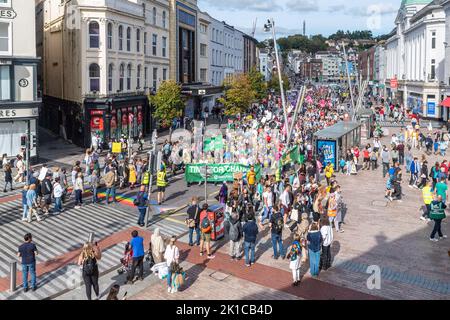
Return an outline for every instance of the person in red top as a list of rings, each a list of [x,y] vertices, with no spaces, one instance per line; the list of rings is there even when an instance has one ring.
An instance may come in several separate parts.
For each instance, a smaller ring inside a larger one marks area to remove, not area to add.
[[[353,153],[356,159],[356,161],[355,165],[357,166],[359,161],[360,152],[358,147],[356,145],[353,149]]]
[[[448,176],[449,169],[449,165],[447,161],[448,160],[444,160],[441,165],[441,168],[443,168],[446,175]]]
[[[200,256],[203,256],[203,252],[204,244],[206,244],[206,251],[209,259],[216,258],[211,253],[211,236],[214,220],[214,213],[208,210],[208,204],[204,203],[202,207],[202,210],[200,214],[200,227],[201,231],[200,252]]]
[[[362,170],[366,170],[365,169],[369,170],[370,168],[370,155],[369,151],[370,145],[367,145],[363,151],[362,150],[363,156],[363,166]]]

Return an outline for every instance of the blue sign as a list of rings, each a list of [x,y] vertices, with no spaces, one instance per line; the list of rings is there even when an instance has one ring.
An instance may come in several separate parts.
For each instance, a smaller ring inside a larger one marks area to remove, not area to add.
[[[428,102],[427,105],[427,115],[430,116],[432,115],[433,116],[435,115],[435,111],[436,103],[434,102]]]
[[[324,140],[318,140],[317,143],[317,153],[323,155],[323,164],[327,164],[331,162],[334,166],[336,169],[337,167],[337,162],[336,164],[337,158],[336,141]]]

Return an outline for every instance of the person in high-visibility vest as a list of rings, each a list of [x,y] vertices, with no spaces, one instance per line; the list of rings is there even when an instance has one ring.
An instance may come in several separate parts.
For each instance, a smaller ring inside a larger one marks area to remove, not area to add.
[[[336,220],[338,205],[338,204],[336,200],[335,189],[332,188],[330,191],[328,202],[327,215],[331,224],[334,222],[336,224],[340,223]],[[338,226],[337,229],[339,229]]]
[[[423,214],[420,219],[424,221],[429,220],[430,209],[432,209],[430,207],[433,200],[433,194],[432,190],[431,192],[433,183],[431,180],[427,182],[426,186],[422,188],[422,195],[424,203],[426,207],[426,208]]]
[[[158,191],[157,196],[158,204],[161,205],[161,204],[164,200],[164,197],[165,189],[168,183],[167,180],[167,175],[165,166],[162,164],[159,171],[157,173],[157,183]]]

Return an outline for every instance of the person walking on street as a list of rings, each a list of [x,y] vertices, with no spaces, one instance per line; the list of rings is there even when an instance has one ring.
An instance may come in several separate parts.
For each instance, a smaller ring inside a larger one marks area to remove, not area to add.
[[[60,177],[56,177],[58,178],[55,178],[55,182],[53,186],[53,196],[55,200],[54,214],[57,214],[63,212],[64,210],[62,207],[62,199],[64,190],[61,185],[60,181]]]
[[[191,204],[187,211],[188,219],[187,217],[186,223],[189,229],[189,246],[194,246],[193,237],[194,229],[196,233],[196,245],[199,246],[200,244],[200,239],[201,235],[200,228],[200,214],[201,210],[198,204],[198,198],[194,196],[192,199]]]
[[[145,189],[146,189],[144,185],[140,185],[140,190],[138,193],[134,202],[137,207],[139,212],[139,216],[137,224],[142,227],[146,226],[145,225],[145,218],[147,210],[148,204],[148,195]]]
[[[243,231],[241,222],[237,213],[233,213],[228,221],[225,222],[225,231],[228,236],[229,240],[230,248],[229,252],[231,261],[235,261],[240,260],[241,256],[241,240],[243,235]]]
[[[8,164],[7,164],[3,167],[4,173],[4,182],[5,180],[4,188],[3,192],[7,192],[7,191],[8,183],[10,187],[10,191],[11,191],[15,190],[13,188],[12,182],[13,184],[12,170],[10,165]]]
[[[320,229],[321,236],[323,240],[322,245],[322,250],[320,260],[319,269],[322,270],[326,270],[330,268],[331,266],[331,244],[333,240],[333,232],[332,228],[328,219],[323,219],[322,221],[322,225]]]
[[[245,262],[246,267],[250,267],[251,265],[255,263],[255,251],[257,236],[259,232],[258,227],[255,221],[255,216],[248,216],[248,221],[244,224],[243,228],[244,240]]]
[[[160,234],[160,229],[158,226],[154,231],[151,237],[150,246],[150,250],[155,263],[159,263],[163,262],[164,257],[164,253],[166,249],[165,242],[163,238]]]
[[[133,230],[131,233],[132,238],[130,241],[130,246],[132,250],[133,254],[132,259],[132,266],[130,274],[128,276],[128,284],[133,284],[135,279],[134,280],[136,268],[140,268],[139,269],[138,279],[142,281],[143,279],[143,274],[144,270],[143,265],[145,253],[144,246],[144,238],[140,237],[137,230]]]
[[[294,240],[288,251],[287,257],[290,261],[289,268],[291,269],[293,277],[293,286],[298,286],[300,282],[301,257],[302,248],[301,247],[300,242],[300,238],[298,234],[294,234]]]
[[[178,247],[176,245],[176,237],[172,236],[170,240],[169,244],[166,249],[164,255],[164,259],[166,260],[166,264],[169,270],[167,277],[168,292],[173,293],[177,292],[177,289],[173,287],[172,282],[172,265],[174,264],[178,265],[179,263],[179,258],[180,256]]]
[[[37,211],[38,204],[37,201],[36,185],[35,184],[31,184],[28,189],[26,197],[27,199],[27,206],[29,210],[28,213],[27,220],[29,224],[32,220],[33,212],[38,222],[42,221],[41,220]]]
[[[320,257],[322,238],[318,223],[313,223],[310,228],[309,232],[307,236],[310,266],[310,273],[313,278],[318,277],[319,273],[319,269]]]
[[[97,170],[94,170],[90,178],[90,185],[92,192],[92,203],[94,203],[94,204],[99,202],[98,195],[98,189],[100,182],[100,181]]]
[[[282,233],[284,225],[283,217],[279,211],[277,205],[274,206],[274,212],[270,220],[271,237],[273,250],[274,253],[272,257],[276,260],[281,256],[284,261],[285,258],[285,254],[283,246],[282,237]],[[278,245],[279,250],[280,251],[276,250]]]
[[[211,238],[212,226],[213,222],[210,216],[210,212],[208,210],[208,204],[204,203],[202,207],[202,210],[200,214],[201,239],[200,244],[200,256],[203,256],[203,250],[204,246],[206,246],[206,250],[208,258],[208,259],[212,259],[216,257],[215,256],[211,254]]]
[[[104,179],[106,190],[106,205],[109,205],[109,200],[111,194],[112,197],[112,203],[116,203],[116,191],[117,173],[115,167],[111,164],[109,164],[108,169],[109,170],[104,177]]]
[[[161,164],[160,170],[157,173],[157,184],[158,190],[157,197],[158,205],[160,205],[164,202],[164,198],[165,190],[167,186],[168,182],[167,181],[167,176],[166,169],[164,165],[165,164]]]
[[[41,191],[42,191],[44,201],[42,205],[42,210],[46,216],[50,213],[49,207],[50,209],[50,205],[52,202],[53,186],[51,181],[51,177],[50,173],[47,172],[44,179],[41,183],[42,187]]]
[[[440,239],[447,239],[447,235],[443,235],[441,228],[441,224],[443,219],[446,217],[445,210],[447,207],[443,198],[441,195],[437,195],[439,196],[435,196],[434,201],[431,203],[430,208],[430,219],[435,221],[433,222],[435,222],[433,230],[430,236],[430,240],[437,243],[438,239],[434,237],[438,233]]]
[[[77,175],[77,176],[74,187],[75,195],[75,209],[77,209],[81,208],[82,202],[82,195],[84,191],[84,187],[83,176],[81,172],[80,171]]]
[[[25,243],[19,246],[17,255],[21,260],[22,267],[23,285],[24,290],[26,293],[29,289],[28,284],[28,275],[30,272],[31,280],[31,287],[33,292],[37,289],[36,270],[36,255],[38,255],[38,250],[36,244],[32,240],[32,235],[28,232],[24,237]]]
[[[22,221],[27,221],[28,211],[27,198],[27,194],[29,187],[30,186],[26,185],[23,188],[22,192],[21,190],[22,200],[22,206],[23,210],[22,217]]]
[[[387,173],[388,173],[390,166],[390,154],[386,146],[384,144],[383,147],[383,151],[382,149],[381,154],[383,173],[383,178],[385,178]]]
[[[432,181],[428,181],[426,185],[422,189],[422,196],[425,207],[424,211],[420,219],[424,221],[430,221],[429,217],[431,212],[431,204],[433,201],[433,192],[431,191],[432,187]]]
[[[16,166],[17,170],[17,174],[14,178],[14,181],[17,182],[23,182],[25,169],[25,166],[22,156],[18,155],[17,158]]]
[[[82,269],[82,276],[84,281],[87,299],[90,300],[92,299],[92,289],[93,289],[98,301],[100,293],[98,281],[99,275],[98,262],[101,258],[101,251],[97,243],[93,244],[89,242],[85,243],[81,252],[78,259],[78,264]]]

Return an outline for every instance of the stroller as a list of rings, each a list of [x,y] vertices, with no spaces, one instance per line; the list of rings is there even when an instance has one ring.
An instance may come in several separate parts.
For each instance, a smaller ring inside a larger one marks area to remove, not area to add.
[[[133,251],[132,251],[130,243],[127,243],[125,246],[124,254],[123,258],[120,259],[121,265],[120,269],[118,270],[117,271],[119,275],[126,273],[127,274],[131,271],[132,263]]]

